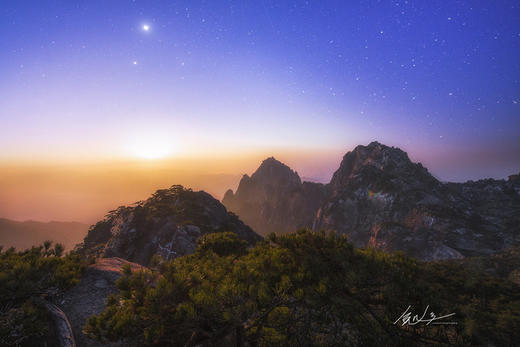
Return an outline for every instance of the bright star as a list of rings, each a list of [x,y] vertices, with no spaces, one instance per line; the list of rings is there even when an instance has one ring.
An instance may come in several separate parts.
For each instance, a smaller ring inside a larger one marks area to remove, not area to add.
[[[143,30],[145,31],[149,31],[150,30],[150,26],[146,24],[145,23],[142,27]]]

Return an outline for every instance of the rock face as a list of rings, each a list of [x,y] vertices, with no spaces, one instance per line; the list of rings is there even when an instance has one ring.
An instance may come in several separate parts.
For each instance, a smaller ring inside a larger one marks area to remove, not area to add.
[[[68,291],[61,297],[57,299],[57,303],[66,315],[69,321],[76,340],[77,346],[119,346],[125,344],[113,343],[102,343],[88,338],[82,331],[87,319],[91,316],[103,312],[106,306],[106,300],[109,295],[118,292],[115,282],[120,277],[123,266],[127,264],[131,267],[132,271],[138,271],[144,267],[119,258],[102,258],[88,268],[79,283]]]
[[[224,206],[210,195],[202,191],[196,192],[186,189],[181,186],[173,186],[169,189],[158,190],[148,200],[137,203],[133,206],[121,207],[109,213],[104,220],[91,227],[83,243],[76,248],[80,253],[88,257],[118,257],[147,266],[155,253],[167,260],[193,252],[196,247],[196,240],[205,233],[232,231],[251,244],[262,239],[233,214],[228,212]]]
[[[260,168],[269,160],[269,166],[281,168],[287,177],[292,173],[289,185],[284,183],[289,179],[271,181],[264,168],[256,171],[251,178],[244,176],[235,194],[228,192],[222,202],[261,234],[271,231],[287,232],[301,226],[317,230],[325,229],[347,234],[357,247],[373,247],[387,251],[401,250],[412,256],[424,260],[459,258],[467,256],[490,254],[520,243],[520,183],[515,174],[508,180],[482,180],[477,182],[455,183],[443,183],[434,178],[421,164],[411,162],[407,154],[399,149],[373,142],[366,146],[359,146],[345,155],[338,170],[334,174],[330,183],[326,185],[310,184],[313,188],[311,193],[303,188],[308,182],[300,183],[297,175],[284,165],[271,159],[264,161]]]
[[[251,177],[244,175],[241,180],[236,195],[230,189],[226,193],[222,201],[229,210],[235,212],[249,225],[262,236],[272,232],[284,232],[293,231],[298,228],[311,226],[317,209],[321,206],[326,196],[326,187],[322,184],[307,182],[302,183],[298,174],[282,163],[272,157],[265,160]]]

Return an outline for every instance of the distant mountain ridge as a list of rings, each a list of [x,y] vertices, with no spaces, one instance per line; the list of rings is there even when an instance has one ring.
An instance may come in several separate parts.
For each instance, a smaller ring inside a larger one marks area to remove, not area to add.
[[[28,248],[32,246],[38,246],[46,240],[50,240],[61,243],[66,247],[66,250],[70,250],[83,239],[87,232],[89,225],[77,222],[65,222],[53,221],[49,222],[27,221],[16,221],[4,218],[0,218],[0,243],[4,248],[13,247],[20,250]]]
[[[284,164],[271,157],[263,161],[260,166],[251,177],[244,175],[235,194],[230,189],[226,193],[222,201],[229,210],[235,213],[258,233],[264,235],[272,232],[293,231],[301,227],[310,227],[313,223],[316,210],[322,205],[327,195],[327,186],[321,183],[307,182],[302,182],[297,173]]]
[[[442,183],[435,178],[419,163],[413,163],[403,150],[373,142],[366,146],[359,146],[345,155],[339,167],[328,184],[301,182],[298,174],[285,165],[273,158],[266,159],[252,176],[244,175],[236,192],[228,190],[222,201],[229,210],[235,213],[256,231],[262,235],[272,232],[289,232],[303,226],[314,230],[329,229],[348,235],[353,243],[360,248],[369,246],[388,251],[401,250],[412,256],[425,260],[460,258],[473,255],[491,254],[520,243],[520,180],[518,175],[513,175],[507,180],[495,180],[491,179],[461,183]]]

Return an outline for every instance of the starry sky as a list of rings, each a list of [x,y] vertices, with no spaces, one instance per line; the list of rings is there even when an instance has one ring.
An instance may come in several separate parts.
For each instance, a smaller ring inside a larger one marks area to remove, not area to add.
[[[438,178],[459,181],[484,177],[503,178],[520,170],[520,4],[516,1],[195,1],[46,1],[2,0],[0,7],[0,160],[94,160],[133,157],[212,157],[216,153],[230,155],[327,152],[340,155],[358,144],[367,144],[374,140],[405,149],[413,159],[424,163]]]

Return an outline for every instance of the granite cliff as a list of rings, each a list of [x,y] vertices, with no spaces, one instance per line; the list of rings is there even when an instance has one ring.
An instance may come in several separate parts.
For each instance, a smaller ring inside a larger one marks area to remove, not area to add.
[[[235,195],[231,190],[227,191],[223,199],[223,204],[231,211],[235,213],[258,233],[265,235],[271,232],[293,231],[301,227],[306,227],[312,225],[316,210],[322,205],[326,196],[326,186],[322,184],[309,182],[302,182],[297,173],[272,157],[265,160],[251,177],[244,175],[240,181],[239,188]]]
[[[81,254],[87,257],[96,258],[117,257],[147,266],[154,255],[158,255],[167,260],[180,256],[192,253],[196,247],[196,240],[201,236],[208,233],[229,231],[235,233],[251,245],[262,238],[254,232],[235,215],[228,212],[224,206],[210,195],[202,191],[195,192],[177,185],[167,189],[158,190],[149,199],[137,203],[131,206],[124,206],[112,211],[101,221],[91,227],[83,242],[75,249]]]
[[[334,174],[329,184],[325,185],[301,181],[297,173],[273,158],[266,159],[252,176],[244,175],[236,192],[227,191],[222,203],[231,211],[235,213],[262,236],[270,232],[289,232],[303,226],[315,230],[327,229],[348,235],[357,247],[373,247],[387,251],[401,250],[419,259],[426,260],[461,258],[468,256],[492,254],[518,244],[520,240],[520,183],[517,174],[506,180],[485,180],[462,183],[443,183],[436,179],[419,163],[413,163],[404,151],[373,142],[366,146],[358,146],[344,156],[339,168]]]

